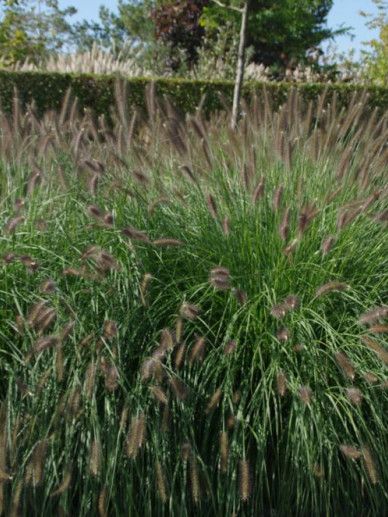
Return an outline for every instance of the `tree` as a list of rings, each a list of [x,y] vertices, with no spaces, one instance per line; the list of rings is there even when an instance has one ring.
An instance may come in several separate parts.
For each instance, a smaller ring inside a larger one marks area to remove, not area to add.
[[[74,40],[77,46],[81,50],[89,49],[96,43],[100,46],[119,52],[128,47],[136,45],[152,45],[155,40],[155,25],[152,19],[151,14],[156,6],[156,0],[133,0],[129,1],[119,0],[117,8],[117,14],[104,7],[100,7],[98,22],[90,22],[85,20],[75,25],[75,36]]]
[[[4,0],[2,10],[2,17],[0,21],[0,52],[2,59],[10,65],[27,59],[34,62],[46,57],[49,53],[59,51],[72,42],[72,27],[66,18],[77,13],[74,7],[59,9],[58,0]]]
[[[287,68],[295,64],[306,61],[308,51],[317,48],[322,41],[332,38],[336,35],[346,32],[348,28],[332,31],[326,27],[327,17],[334,0],[252,0],[250,10],[247,33],[247,46],[252,47],[254,51],[252,60],[267,66],[277,66],[281,68]],[[239,14],[231,10],[227,11],[212,1],[203,11],[202,20],[203,25],[209,30],[216,30],[223,26],[227,20],[234,23],[237,31],[240,21]]]
[[[176,68],[181,64],[178,51],[183,49],[187,63],[191,66],[196,62],[198,49],[201,45],[205,32],[205,28],[200,24],[200,20],[204,7],[209,4],[209,0],[176,0],[172,2],[161,3],[154,8],[152,12],[152,19],[155,25],[155,33],[156,39],[169,46],[171,50],[171,64],[172,68]],[[175,64],[174,61],[174,52],[175,54]]]
[[[379,29],[379,39],[373,39],[366,43],[370,49],[363,52],[364,74],[365,77],[379,85],[383,86],[388,84],[388,2],[384,0],[373,0],[375,5],[377,6],[378,12],[376,16],[363,12],[360,14],[368,19],[367,26],[372,29]]]

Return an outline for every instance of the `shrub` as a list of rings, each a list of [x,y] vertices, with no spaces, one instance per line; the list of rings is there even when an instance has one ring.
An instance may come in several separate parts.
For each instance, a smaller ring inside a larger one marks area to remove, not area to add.
[[[134,118],[122,89],[116,93],[120,103],[111,128],[91,116],[77,117],[68,95],[59,114],[49,113],[39,120],[33,112],[24,115],[15,102],[12,116],[0,115],[1,196],[0,283],[0,502],[5,514],[52,515],[192,515],[383,515],[388,507],[386,334],[388,309],[386,303],[388,243],[386,237],[387,207],[386,166],[387,116],[365,116],[365,98],[357,99],[346,112],[330,97],[307,106],[295,91],[278,111],[264,98],[253,98],[236,132],[229,130],[229,114],[184,117],[147,88],[147,119]]]
[[[0,104],[6,112],[12,112],[12,101],[14,88],[16,88],[23,105],[34,100],[40,113],[53,109],[59,109],[68,87],[79,100],[79,107],[92,109],[98,114],[109,115],[114,102],[114,93],[115,77],[80,74],[41,73],[0,71]],[[197,81],[178,79],[156,79],[135,78],[127,80],[127,93],[129,104],[145,109],[145,88],[152,81],[159,97],[167,96],[172,99],[175,106],[183,112],[194,112],[204,95],[203,108],[207,114],[221,109],[231,101],[233,93],[233,83],[226,81]],[[319,95],[326,91],[329,97],[336,91],[336,102],[345,108],[350,105],[354,96],[360,97],[365,88],[348,84],[317,84],[263,83],[247,82],[244,88],[244,95],[249,100],[254,94],[258,95],[265,90],[276,106],[283,103],[291,89],[296,88],[305,101],[316,100]],[[376,107],[386,109],[388,105],[388,89],[381,87],[369,87],[367,91],[369,96],[368,103],[371,109]]]

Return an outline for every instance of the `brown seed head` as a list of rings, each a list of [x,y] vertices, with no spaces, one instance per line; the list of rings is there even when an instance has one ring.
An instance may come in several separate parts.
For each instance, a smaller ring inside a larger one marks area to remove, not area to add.
[[[363,396],[361,392],[358,388],[346,388],[346,395],[348,399],[352,404],[360,406],[362,402],[363,398]]]
[[[181,306],[180,311],[180,315],[184,318],[189,320],[193,320],[197,318],[199,316],[200,312],[200,308],[196,305],[190,304],[186,302],[184,302]]]
[[[344,455],[346,457],[353,460],[357,459],[361,457],[361,453],[356,447],[349,445],[343,444],[341,445],[340,446],[340,450]]]
[[[287,390],[287,379],[283,371],[281,371],[277,374],[276,378],[276,382],[277,390],[278,394],[282,397],[284,396]]]
[[[336,352],[335,357],[337,364],[339,365],[343,372],[345,376],[352,380],[354,380],[355,376],[355,369],[347,355],[343,352]]]
[[[299,389],[299,396],[301,400],[305,405],[309,405],[311,403],[312,395],[312,391],[310,387],[308,386],[301,386]]]
[[[249,501],[251,487],[250,486],[250,480],[249,463],[247,459],[242,459],[239,463],[239,481],[240,497],[243,502]]]

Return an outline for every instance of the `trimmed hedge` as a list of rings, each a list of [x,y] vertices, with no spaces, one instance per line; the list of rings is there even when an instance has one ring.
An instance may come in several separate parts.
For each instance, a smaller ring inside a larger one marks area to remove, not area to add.
[[[11,112],[13,93],[16,86],[21,100],[24,106],[34,99],[40,114],[45,111],[59,108],[66,91],[70,86],[73,93],[79,100],[80,109],[91,108],[95,113],[109,115],[111,107],[114,102],[114,90],[115,76],[104,76],[81,74],[46,73],[36,72],[13,72],[0,70],[0,105],[4,111]],[[223,105],[221,98],[231,103],[233,91],[233,83],[229,81],[208,81],[158,78],[152,80],[155,84],[157,96],[166,95],[173,100],[174,105],[183,112],[193,112],[198,105],[203,95],[206,95],[203,107],[204,111],[209,113],[222,109]],[[359,85],[343,84],[302,83],[298,84],[286,83],[269,83],[247,82],[244,87],[243,96],[248,99],[254,93],[259,94],[265,88],[273,101],[277,104],[283,102],[291,88],[296,88],[307,101],[315,98],[327,88],[329,97],[336,90],[338,104],[344,106],[348,105],[354,93],[361,95],[365,88]],[[145,97],[144,93],[146,85],[150,83],[152,79],[140,78],[130,78],[128,82],[128,95],[132,104],[140,108],[145,108]],[[388,88],[374,86],[367,88],[369,96],[368,104],[372,108],[377,107],[383,110],[388,110]]]

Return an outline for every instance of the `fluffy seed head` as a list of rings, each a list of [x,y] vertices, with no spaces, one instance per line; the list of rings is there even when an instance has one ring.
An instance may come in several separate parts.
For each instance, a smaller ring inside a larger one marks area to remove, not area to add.
[[[321,251],[323,256],[325,256],[329,253],[336,241],[336,240],[335,236],[331,235],[330,235],[323,240],[321,247]]]
[[[162,503],[166,503],[168,498],[167,491],[167,486],[164,473],[161,465],[159,461],[157,461],[155,466],[156,478],[156,484],[158,495]]]
[[[227,471],[228,464],[229,448],[229,444],[228,435],[226,431],[222,431],[220,434],[220,469],[222,473],[226,473]]]
[[[319,287],[316,291],[315,296],[319,297],[334,291],[344,291],[348,289],[349,287],[348,285],[342,282],[331,281]]]
[[[249,501],[251,487],[250,486],[250,480],[249,463],[247,459],[242,459],[239,463],[239,485],[240,497],[243,502]]]
[[[276,377],[276,382],[277,390],[278,394],[282,397],[284,396],[287,390],[287,379],[283,371],[279,371]]]
[[[340,445],[340,450],[344,456],[348,458],[353,460],[357,459],[361,457],[361,453],[356,447],[349,445],[345,444],[341,444],[343,445]]]
[[[352,380],[354,380],[355,376],[355,369],[347,355],[343,352],[338,352],[335,354],[335,358],[337,363],[342,370],[345,376]]]
[[[231,340],[225,345],[224,350],[224,354],[227,355],[228,355],[232,353],[236,350],[237,344],[238,343],[234,340]]]
[[[185,385],[180,379],[176,377],[172,377],[169,381],[173,391],[178,400],[183,401],[187,398],[188,394],[188,389]]]
[[[346,395],[348,399],[352,404],[360,406],[362,402],[363,398],[363,396],[361,392],[358,388],[346,388]]]
[[[370,447],[364,446],[361,449],[362,457],[364,464],[370,480],[371,484],[373,485],[377,484],[379,480],[378,477],[377,469],[373,458],[369,448]]]
[[[111,320],[106,320],[104,323],[103,331],[103,335],[105,339],[109,340],[112,339],[118,335],[118,331],[117,324],[115,321]]]
[[[95,438],[92,443],[90,453],[90,458],[89,463],[90,473],[95,477],[99,476],[100,471],[101,467],[101,458],[102,454],[101,449],[101,445],[100,441],[96,438]]]
[[[222,392],[221,388],[218,388],[213,394],[210,399],[206,408],[206,411],[204,412],[208,413],[212,412],[218,405],[220,401],[222,396]]]
[[[380,307],[375,307],[375,308],[360,315],[359,319],[359,323],[367,325],[372,325],[387,317],[388,315],[388,306],[382,306]]]
[[[180,310],[180,315],[184,318],[190,320],[194,320],[198,317],[200,313],[200,308],[196,305],[185,302],[181,305]]]
[[[305,405],[309,405],[311,403],[312,395],[312,391],[310,387],[304,385],[299,388],[299,396],[301,400]]]
[[[163,390],[158,386],[152,386],[151,385],[150,390],[155,399],[162,404],[166,405],[167,403],[168,405],[168,400],[167,396]]]
[[[130,226],[128,226],[122,230],[122,234],[127,237],[131,239],[145,242],[149,242],[149,238],[145,232],[136,229]]]
[[[158,247],[176,246],[180,246],[184,243],[183,242],[177,239],[169,238],[159,238],[161,239],[154,240],[152,244]]]

